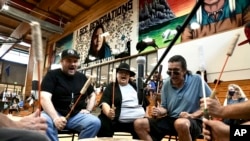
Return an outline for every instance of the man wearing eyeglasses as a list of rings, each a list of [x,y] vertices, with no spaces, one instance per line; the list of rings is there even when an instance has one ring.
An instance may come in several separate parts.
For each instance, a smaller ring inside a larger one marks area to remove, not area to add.
[[[206,98],[211,94],[211,90],[207,84],[203,82],[199,75],[193,75],[187,68],[186,60],[180,55],[175,55],[169,59],[168,64],[168,69],[167,73],[169,77],[164,83],[162,88],[161,99],[161,106],[153,107],[152,114],[153,116],[160,117],[155,119],[151,118],[146,118],[138,119],[134,122],[135,130],[139,137],[144,140],[149,141],[160,141],[165,135],[169,134],[174,135],[178,135],[180,141],[191,141],[196,139],[202,132],[202,119],[201,121],[202,112],[200,109],[200,100],[203,96],[203,89],[202,85],[204,85]]]

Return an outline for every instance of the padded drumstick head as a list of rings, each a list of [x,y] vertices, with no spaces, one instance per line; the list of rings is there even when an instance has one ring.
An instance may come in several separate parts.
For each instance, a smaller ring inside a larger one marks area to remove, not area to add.
[[[238,34],[236,34],[233,38],[230,44],[229,43],[229,47],[228,50],[227,55],[230,56],[233,54],[234,49],[236,46],[237,41],[238,41],[240,35]]]
[[[86,92],[88,88],[91,84],[92,80],[92,76],[89,76],[88,80],[86,81],[80,92],[80,94],[84,94]]]
[[[32,43],[33,50],[34,56],[34,60],[37,61],[42,61],[43,59],[43,51],[42,47],[43,49],[41,32],[40,24],[38,22],[34,21],[30,23],[31,27]]]
[[[205,67],[205,63],[204,50],[203,46],[199,46],[199,58],[200,62],[199,69],[201,71],[205,71],[206,70]]]

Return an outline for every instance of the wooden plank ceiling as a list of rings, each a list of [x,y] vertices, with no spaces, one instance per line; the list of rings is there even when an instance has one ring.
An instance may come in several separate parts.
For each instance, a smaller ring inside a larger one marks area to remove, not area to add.
[[[13,45],[6,44],[9,42],[16,42],[23,41],[31,43],[30,27],[27,21],[23,21],[22,19],[14,17],[7,13],[3,9],[3,5],[7,5],[12,9],[21,11],[28,16],[34,17],[46,22],[46,23],[55,25],[63,29],[63,33],[56,33],[48,30],[42,29],[42,35],[43,39],[47,40],[49,44],[53,43],[57,41],[67,35],[71,33],[75,30],[91,22],[105,13],[119,6],[128,0],[0,0],[0,8],[2,9],[0,13],[0,36],[5,37],[5,39],[0,39],[0,59],[9,51],[13,49],[21,50],[29,53],[29,48],[24,46],[15,44]]]

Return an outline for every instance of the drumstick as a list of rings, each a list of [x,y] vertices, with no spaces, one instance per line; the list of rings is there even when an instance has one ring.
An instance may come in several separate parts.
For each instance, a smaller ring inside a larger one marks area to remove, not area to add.
[[[204,51],[203,46],[200,46],[199,49],[200,60],[199,58],[200,62],[200,66],[199,66],[200,68],[199,69],[201,73],[202,89],[203,96],[204,100],[204,117],[208,119],[210,119],[210,118],[207,111],[206,95],[205,86],[204,74],[205,70],[205,64]]]
[[[204,54],[204,50],[203,46],[200,46],[199,49],[200,60],[199,58],[200,62],[200,64],[199,69],[201,73],[201,77],[200,75],[202,84],[202,90],[204,102],[204,108],[203,115],[205,118],[210,120],[211,118],[211,117],[208,113],[206,99],[205,83],[204,77],[204,73],[206,69],[205,68],[205,61]],[[210,131],[211,131],[211,128],[208,126],[205,128]]]
[[[157,83],[156,81],[157,85],[156,93],[154,101],[154,105],[157,109],[158,105],[158,96],[160,84],[161,75],[162,69],[162,65],[159,66],[159,71],[157,77]],[[153,116],[153,118],[158,118],[155,116]]]
[[[158,98],[160,83],[161,76],[162,68],[164,66],[160,65],[159,67],[159,71],[157,77],[157,83],[156,81],[157,85],[156,91],[155,102],[154,100],[155,104],[155,107],[159,106],[158,105],[157,101],[158,103]]]
[[[203,46],[201,46],[199,47],[199,51],[200,59],[199,57],[200,63],[199,69],[201,73],[202,87],[203,98],[205,99],[206,98],[205,85],[204,77],[205,67],[205,61],[204,54],[204,50]],[[204,99],[204,103],[205,107],[203,108],[207,109],[206,99],[205,101]]]
[[[230,56],[232,56],[234,50],[236,46],[236,44],[238,40],[240,35],[238,34],[236,34],[233,38],[233,39],[230,44],[227,52],[227,56],[222,68],[221,72],[220,73],[215,86],[213,90],[211,95],[210,96],[211,98],[215,98],[216,91],[218,84],[220,80],[225,67],[227,63]]]
[[[113,77],[112,75],[113,79],[112,77],[113,81],[113,86],[112,99],[112,104],[111,108],[114,109],[115,109],[114,102],[115,86],[116,80],[116,70],[117,69],[113,68]]]
[[[34,65],[33,76],[33,80],[35,80],[37,79],[38,83],[38,105],[39,111],[41,111],[41,103],[40,98],[41,100],[40,92],[41,94],[41,88],[40,84],[41,76],[40,67],[41,63],[43,60],[43,52],[41,31],[40,24],[37,22],[34,21],[30,23],[31,27],[32,41],[32,47],[34,58]],[[36,65],[37,67],[37,68],[35,67]],[[40,117],[40,112],[39,114]],[[37,75],[37,78],[36,77]]]
[[[69,113],[67,114],[65,118],[68,119],[70,115],[74,109],[75,107],[78,103],[82,95],[84,95],[90,85],[92,81],[92,78],[91,75],[85,83],[80,92],[80,94],[76,101],[72,106]]]
[[[164,66],[160,65],[159,68],[159,70],[157,78],[158,79],[157,82],[157,88],[156,92],[158,95],[159,91],[160,83],[161,77],[162,67]]]

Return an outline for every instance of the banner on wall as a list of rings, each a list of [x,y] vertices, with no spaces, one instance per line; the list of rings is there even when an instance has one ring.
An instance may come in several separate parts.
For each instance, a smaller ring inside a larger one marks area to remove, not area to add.
[[[134,10],[137,6],[136,1],[130,0],[119,7],[105,14],[101,17],[95,20],[89,24],[81,28],[74,32],[74,48],[79,52],[81,56],[81,60],[80,60],[82,67],[86,67],[102,63],[129,56],[133,54],[133,47],[137,42],[138,32],[136,27],[137,19],[138,19]]]
[[[248,22],[250,22],[250,0],[219,0],[217,1],[204,1],[204,5],[197,10],[195,16],[191,20],[189,24],[176,42],[176,44],[182,42],[189,41],[193,39],[197,39],[203,37],[234,29],[242,26]],[[174,37],[177,32],[176,27],[182,25],[186,17],[190,12],[196,3],[196,0],[140,0],[139,6],[144,10],[139,10],[140,23],[139,40],[142,40],[146,38],[151,38],[155,40],[155,44],[160,48],[164,48],[168,46],[168,45]],[[149,46],[141,52],[150,51],[155,49],[151,46]]]

